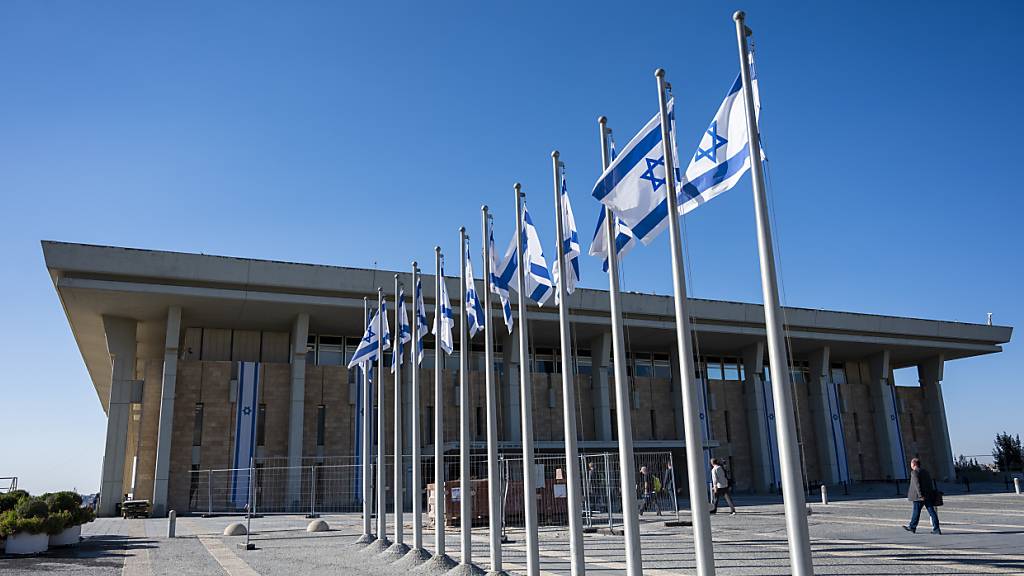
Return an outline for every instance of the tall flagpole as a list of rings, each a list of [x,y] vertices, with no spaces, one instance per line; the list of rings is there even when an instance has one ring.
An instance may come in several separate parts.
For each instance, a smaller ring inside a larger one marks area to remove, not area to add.
[[[523,217],[521,185],[515,182],[514,187],[516,207],[517,270],[518,286],[517,295],[519,315],[519,340],[521,403],[520,407],[522,431],[524,508],[527,566],[527,576],[539,576],[538,520],[537,515],[536,490],[534,464],[533,411],[531,371],[528,342],[528,335],[525,272]]]
[[[386,427],[385,417],[386,405],[384,401],[385,396],[384,381],[385,368],[384,357],[384,336],[383,331],[384,319],[384,298],[382,288],[378,288],[378,323],[377,327],[378,335],[378,352],[377,361],[378,365],[377,384],[378,395],[377,400],[378,410],[377,419],[377,520],[378,540],[381,544],[381,548],[387,548],[390,544],[386,534],[386,470],[385,449]]]
[[[412,261],[413,311],[413,319],[411,325],[411,343],[410,350],[411,354],[410,371],[411,382],[410,397],[412,410],[411,417],[412,468],[412,484],[411,488],[413,523],[413,552],[423,559],[422,524],[422,504],[420,496],[422,484],[420,422],[420,401],[419,378],[420,373],[419,354],[419,342],[422,337],[419,333],[418,300],[418,292],[420,280],[417,262]]]
[[[551,152],[553,169],[556,221],[557,247],[557,270],[560,277],[556,287],[559,295],[560,351],[562,376],[563,398],[564,441],[565,447],[571,565],[571,575],[582,576],[586,573],[584,553],[582,525],[582,508],[581,504],[576,419],[576,391],[572,366],[567,284],[568,271],[565,262],[565,244],[563,232],[564,228],[561,190],[562,186],[559,151]]]
[[[459,360],[460,381],[459,392],[460,422],[460,521],[461,543],[461,566],[472,569],[472,481],[470,477],[470,435],[469,406],[470,402],[468,357],[469,353],[467,321],[466,288],[466,277],[467,237],[465,227],[460,227],[460,289]]]
[[[796,576],[810,576],[813,571],[802,479],[790,382],[790,376],[784,336],[764,179],[758,128],[754,105],[748,47],[746,37],[752,32],[744,25],[745,15],[741,10],[734,14],[739,52],[747,124],[764,307],[780,464],[786,522],[792,573]]]
[[[371,398],[372,384],[369,374],[370,362],[365,362],[358,365],[362,376],[362,420],[361,424],[362,442],[361,453],[362,463],[363,528],[363,532],[357,543],[371,544],[375,539],[372,530],[372,495],[370,488],[372,481],[372,470],[371,466],[372,450],[372,402]],[[364,321],[368,321],[368,298],[364,297]]]
[[[443,414],[444,410],[443,365],[443,353],[441,344],[443,325],[444,307],[446,303],[442,302],[442,284],[445,280],[442,273],[442,261],[441,248],[435,245],[435,362],[434,373],[435,377],[434,400],[434,488],[435,553],[430,563],[439,568],[451,568],[455,563],[446,555],[445,542],[445,491],[444,440]]]
[[[404,555],[410,549],[404,544],[403,499],[403,486],[404,472],[402,462],[403,458],[402,403],[402,353],[402,330],[401,303],[399,299],[401,284],[397,272],[394,276],[395,303],[394,308],[394,317],[395,335],[392,350],[394,370],[394,406],[393,479],[394,523],[394,543],[391,549],[395,555]]]
[[[630,410],[622,408],[630,405],[626,367],[626,359],[621,296],[619,284],[619,265],[616,242],[616,215],[605,206],[606,238],[608,265],[610,309],[612,333],[613,364],[617,407],[616,411],[620,475],[620,490],[623,495],[635,494],[636,487],[631,418]],[[628,576],[640,576],[642,572],[641,550],[638,509],[634,504],[622,509],[625,538],[625,551]],[[604,171],[611,162],[608,143],[609,130],[606,125],[606,117],[602,116],[598,120],[600,129],[602,164]]]
[[[655,73],[658,87],[662,142],[666,179],[666,194],[668,201],[668,218],[671,246],[677,345],[681,375],[681,391],[684,413],[684,432],[687,462],[689,495],[697,573],[702,576],[714,575],[715,571],[708,504],[705,494],[704,456],[697,385],[695,375],[684,268],[675,181],[673,146],[670,134],[670,122],[665,94],[665,71],[659,68]]]
[[[487,410],[487,472],[488,481],[490,574],[493,576],[502,574],[501,525],[500,478],[498,459],[497,406],[497,392],[494,377],[493,345],[490,280],[492,272],[490,258],[490,236],[488,206],[481,207],[482,219],[483,269],[484,287],[483,296],[484,326],[485,381]]]

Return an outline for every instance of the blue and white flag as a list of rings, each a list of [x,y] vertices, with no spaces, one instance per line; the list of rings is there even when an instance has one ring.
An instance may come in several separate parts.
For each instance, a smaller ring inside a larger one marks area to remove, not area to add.
[[[424,357],[424,340],[429,331],[423,298],[422,283],[421,279],[417,277],[417,283],[415,289],[415,296],[414,311],[417,328],[418,342],[416,343],[417,349],[417,365],[421,365]]]
[[[539,237],[524,202],[523,207],[523,227],[524,259],[527,268],[526,281],[526,296],[542,306],[553,293],[553,283],[542,250]],[[516,236],[514,233],[501,263],[495,268],[494,277],[495,284],[507,290],[518,290]]]
[[[590,255],[603,257],[603,270],[607,272],[609,265],[607,253],[605,224],[606,210],[602,204],[600,211],[594,237],[589,252]],[[616,219],[616,252],[620,260],[630,251],[636,246],[636,239],[629,227],[620,219]]]
[[[391,373],[394,374],[396,370],[396,366],[400,366],[403,361],[404,349],[404,345],[411,340],[411,325],[409,324],[408,313],[405,303],[404,296],[404,286],[399,292],[398,308],[400,325],[398,327],[399,334],[397,346],[392,356]]]
[[[468,324],[469,337],[473,338],[479,331],[483,330],[486,321],[484,311],[477,293],[474,278],[472,267],[472,260],[468,246],[464,247],[465,269],[465,295],[466,317]]]
[[[648,244],[666,227],[668,210],[666,192],[667,188],[660,116],[656,114],[637,134],[613,160],[598,180],[593,190],[593,196],[613,211],[642,243]],[[674,99],[667,104],[670,121],[671,149],[675,160]]]
[[[560,208],[562,212],[562,222],[563,226],[562,237],[565,265],[567,272],[566,291],[568,295],[573,293],[580,279],[579,268],[579,258],[581,250],[574,217],[567,191],[566,181],[563,175],[560,197]],[[559,281],[559,268],[557,264],[552,269],[555,286]],[[559,292],[555,291],[556,305],[559,301]]]
[[[234,443],[232,460],[231,501],[237,508],[242,508],[249,504],[250,491],[248,470],[255,455],[259,399],[259,362],[237,362],[237,383]]]
[[[378,341],[383,333],[383,348],[386,350],[390,348],[390,335],[385,306],[378,310],[370,321],[363,336],[348,365],[349,369],[361,364],[369,364],[378,357]]]
[[[509,334],[511,334],[514,326],[511,306],[509,299],[509,286],[507,281],[502,282],[497,272],[500,268],[495,249],[493,233],[493,229],[491,229],[488,241],[490,244],[490,269],[489,288],[492,293],[499,296],[504,320],[506,326]]]
[[[452,331],[454,322],[453,317],[453,313],[448,295],[444,276],[443,265],[442,266],[439,279],[440,291],[440,297],[435,306],[435,314],[433,332],[439,345],[446,354],[451,355],[454,349]]]
[[[738,75],[707,129],[702,135],[696,151],[689,164],[679,181],[679,213],[685,214],[733,187],[746,171],[750,170],[749,141],[746,122],[745,98],[740,77]],[[760,107],[756,74],[752,74],[752,85],[755,109],[755,116],[759,118]]]

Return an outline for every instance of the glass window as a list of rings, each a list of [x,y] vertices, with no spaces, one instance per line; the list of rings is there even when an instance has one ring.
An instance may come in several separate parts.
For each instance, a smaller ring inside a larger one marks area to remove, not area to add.
[[[424,342],[424,357],[422,362],[421,367],[425,369],[433,369],[435,365],[435,351],[432,343]]]
[[[194,420],[193,439],[192,446],[202,446],[203,414],[204,408],[203,403],[196,403],[194,410]]]
[[[266,421],[266,403],[260,403],[258,407],[257,420],[257,446],[265,446],[265,435],[266,429],[265,425]]]
[[[344,349],[344,339],[340,336],[329,336],[321,335],[318,337],[317,356],[317,365],[343,365],[345,360]]]
[[[589,351],[586,351],[585,356],[582,350],[576,358],[576,370],[578,374],[585,375],[590,375],[592,372],[592,359],[590,356]]]
[[[634,371],[635,376],[638,377],[649,378],[653,376],[653,366],[651,360],[651,356],[648,354],[638,354],[633,357]]]
[[[831,370],[831,377],[833,382],[837,385],[846,385],[846,377],[845,370],[840,363],[838,367],[834,365]]]
[[[736,381],[741,379],[740,374],[739,364],[735,358],[725,358],[723,366],[723,379],[726,380]]]
[[[306,360],[307,363],[316,364],[316,341],[317,337],[316,334],[309,334],[307,339],[307,343],[306,352],[307,353]]]
[[[555,368],[554,355],[552,349],[537,349],[533,360],[534,368],[534,372],[539,373],[555,373]]]
[[[710,357],[706,359],[706,371],[708,380],[723,380],[723,370],[721,358]]]
[[[325,446],[325,432],[326,410],[325,405],[321,404],[317,406],[316,435],[316,446],[321,447]]]
[[[662,379],[671,379],[672,377],[671,363],[668,354],[655,354],[653,357],[653,363],[654,377]]]

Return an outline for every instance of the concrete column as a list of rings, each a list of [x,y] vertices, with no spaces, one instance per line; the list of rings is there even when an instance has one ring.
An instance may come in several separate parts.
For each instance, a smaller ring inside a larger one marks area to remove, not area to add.
[[[502,382],[503,398],[503,406],[507,409],[502,419],[505,425],[504,440],[510,442],[520,442],[522,437],[520,428],[521,416],[520,412],[519,373],[519,339],[517,322],[511,334],[504,332],[502,346],[502,352],[503,364],[505,368]]]
[[[674,347],[670,350],[671,380],[671,397],[673,413],[675,434],[675,439],[680,440],[684,440],[684,421],[682,407],[681,382],[681,375],[678,348]]]
[[[291,339],[292,346],[291,353],[291,384],[288,443],[288,464],[290,468],[288,478],[288,494],[293,495],[293,505],[299,506],[298,500],[301,489],[301,471],[298,467],[302,466],[303,448],[303,428],[304,424],[306,355],[309,321],[309,313],[300,313],[294,318]]]
[[[152,515],[157,518],[167,514],[167,498],[170,469],[170,456],[173,425],[177,362],[180,334],[181,307],[171,306],[168,310],[164,350],[162,383],[157,441],[157,449],[153,490]]]
[[[99,516],[115,516],[116,506],[123,499],[125,456],[128,448],[127,444],[128,428],[131,412],[130,408],[135,378],[136,342],[137,321],[131,319],[103,316],[103,322],[108,351],[111,360],[112,374],[107,409],[108,421],[101,479]]]
[[[821,475],[820,481],[827,484],[836,484],[840,482],[840,473],[836,450],[836,441],[831,420],[828,388],[831,384],[830,348],[826,346],[809,354],[809,370],[810,416],[818,450],[819,468]]]
[[[771,492],[774,476],[768,456],[771,450],[769,432],[767,428],[767,415],[765,407],[765,398],[762,385],[765,343],[760,342],[743,349],[742,354],[744,366],[744,384],[752,460],[752,485],[755,492],[766,493]]]
[[[884,478],[901,479],[907,478],[907,471],[904,462],[902,441],[898,417],[899,406],[896,400],[894,385],[890,378],[891,370],[890,353],[887,349],[868,358],[870,377],[869,383],[874,411],[875,436],[881,472]]]
[[[944,357],[940,355],[918,364],[918,370],[919,382],[922,388],[925,413],[929,426],[934,458],[933,465],[936,468],[932,471],[934,478],[946,481],[952,481],[956,478],[941,385],[943,377]]]
[[[593,402],[595,433],[597,440],[606,441],[612,441],[609,365],[611,354],[612,336],[611,332],[605,332],[591,341],[591,349]]]

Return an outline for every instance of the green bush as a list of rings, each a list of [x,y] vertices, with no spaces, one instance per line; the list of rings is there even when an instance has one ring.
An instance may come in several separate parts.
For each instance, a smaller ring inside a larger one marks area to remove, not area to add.
[[[14,510],[18,516],[25,519],[32,518],[46,518],[49,512],[47,504],[42,498],[36,497],[24,498],[15,506]]]
[[[39,497],[30,497],[24,490],[0,495],[0,538],[21,532],[36,534],[42,533],[57,534],[67,528],[93,521],[96,513],[90,508],[83,508],[81,496],[76,493],[68,491],[45,494]]]
[[[23,517],[19,516],[16,510],[8,510],[0,515],[0,536],[6,537],[18,533],[40,534],[48,531],[50,527],[46,517]]]
[[[0,513],[5,512],[14,508],[20,500],[27,498],[29,495],[25,490],[16,490],[4,494],[0,494]]]

